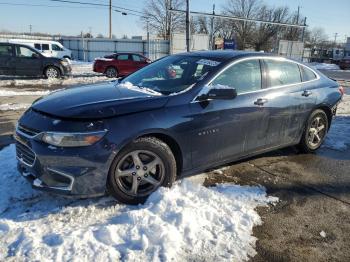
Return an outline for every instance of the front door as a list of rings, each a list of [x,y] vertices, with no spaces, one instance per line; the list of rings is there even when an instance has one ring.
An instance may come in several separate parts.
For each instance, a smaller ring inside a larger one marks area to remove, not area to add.
[[[222,88],[225,86],[234,87],[239,95],[233,100],[212,100],[204,102],[195,102],[191,103],[191,107],[193,123],[192,134],[192,160],[194,168],[209,165],[218,162],[222,162],[248,154],[265,146],[265,128],[263,128],[267,116],[263,106],[256,103],[261,94],[262,80],[260,63],[258,59],[251,59],[235,63],[215,78],[210,85],[213,89],[216,86]]]
[[[0,75],[11,75],[15,74],[15,60],[13,46],[12,44],[0,44]]]
[[[42,67],[42,62],[41,55],[32,49],[29,48],[25,46],[17,45],[16,46],[16,74],[19,75],[37,76],[43,74]]]
[[[127,54],[121,54],[117,56],[118,66],[118,73],[121,75],[128,75],[135,71],[136,71],[134,65],[134,61],[133,63],[131,55]]]

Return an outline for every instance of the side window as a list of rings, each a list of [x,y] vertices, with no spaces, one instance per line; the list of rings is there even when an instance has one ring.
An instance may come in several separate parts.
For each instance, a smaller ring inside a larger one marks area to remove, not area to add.
[[[63,51],[63,49],[57,45],[56,44],[52,44],[52,50],[57,51]]]
[[[51,50],[49,48],[49,44],[42,44],[42,50],[44,51]]]
[[[121,61],[129,60],[129,55],[128,54],[124,54],[122,55],[118,55],[118,60],[123,60]]]
[[[0,45],[0,56],[13,56],[13,52],[12,45]]]
[[[41,48],[41,45],[39,43],[35,43],[34,45],[35,49],[39,50],[40,52]]]
[[[268,87],[272,87],[290,84],[294,84],[302,82],[301,81],[301,76],[298,64],[290,62],[265,59],[265,64],[267,65],[268,75],[268,83],[269,81]]]
[[[133,61],[141,62],[142,60],[140,56],[138,55],[134,55],[133,53],[132,57]]]
[[[30,58],[33,57],[33,54],[37,54],[35,52],[28,48],[23,46],[16,46],[16,53],[17,57],[26,57]]]
[[[220,74],[212,83],[212,85],[220,85],[229,86],[235,88],[238,94],[254,91],[261,89],[261,72],[259,60],[246,60],[248,61],[243,61],[233,65]]]
[[[310,81],[317,78],[317,77],[314,72],[313,72],[309,69],[304,66],[300,66],[300,67],[302,74],[302,80],[303,82],[308,81]]]

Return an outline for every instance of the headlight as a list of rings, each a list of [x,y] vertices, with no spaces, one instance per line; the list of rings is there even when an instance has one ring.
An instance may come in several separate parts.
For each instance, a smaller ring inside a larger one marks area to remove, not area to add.
[[[66,67],[70,65],[68,61],[64,60],[63,60],[59,62],[61,63],[61,64]]]
[[[102,139],[107,132],[106,130],[104,131],[93,132],[81,133],[70,133],[50,132],[46,132],[41,136],[42,141],[51,145],[63,147],[72,147],[89,146],[94,144]]]

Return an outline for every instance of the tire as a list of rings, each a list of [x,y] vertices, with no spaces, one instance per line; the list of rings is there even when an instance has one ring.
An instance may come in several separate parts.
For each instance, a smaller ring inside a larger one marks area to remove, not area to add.
[[[52,79],[59,78],[61,74],[60,75],[60,70],[57,68],[53,66],[49,66],[45,69],[44,74],[47,79]]]
[[[116,68],[111,66],[109,67],[105,70],[105,75],[109,78],[113,78],[117,77],[118,73]]]
[[[133,141],[124,148],[119,153],[115,158],[110,169],[107,181],[107,191],[115,198],[122,203],[135,205],[145,202],[150,194],[155,191],[160,187],[171,187],[176,177],[176,172],[177,170],[175,158],[169,146],[163,142],[153,137],[144,137]]]
[[[312,153],[316,151],[322,144],[327,134],[329,125],[328,118],[325,112],[321,109],[317,109],[311,113],[305,126],[299,146],[300,150],[305,153]]]

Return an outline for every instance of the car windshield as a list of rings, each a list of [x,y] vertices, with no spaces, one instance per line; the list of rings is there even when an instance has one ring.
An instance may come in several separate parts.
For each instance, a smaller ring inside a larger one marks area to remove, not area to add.
[[[120,84],[126,86],[133,86],[150,90],[151,91],[155,91],[164,95],[167,95],[183,91],[193,86],[196,82],[200,80],[217,67],[221,62],[217,59],[194,56],[173,55],[163,58],[145,67],[122,80]]]

